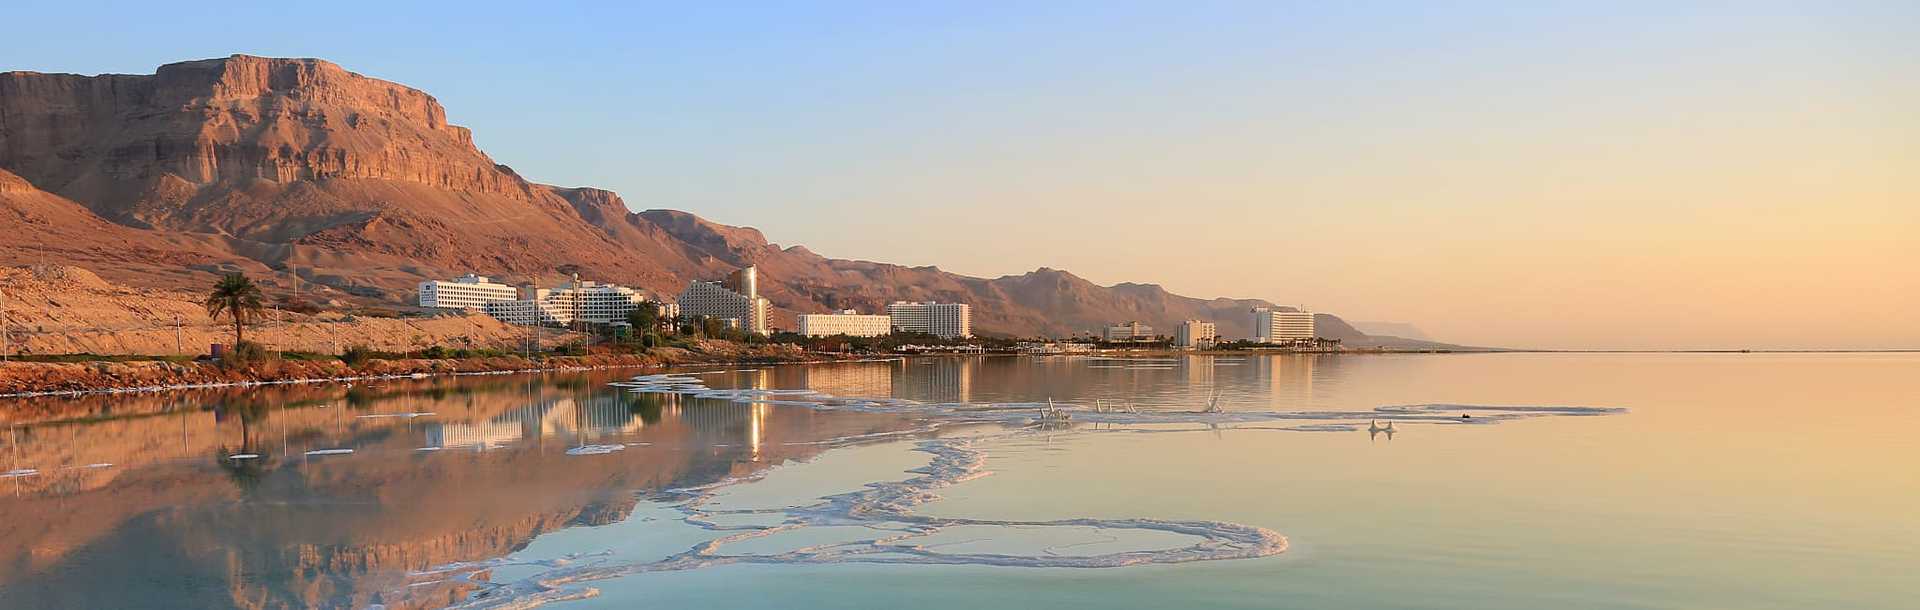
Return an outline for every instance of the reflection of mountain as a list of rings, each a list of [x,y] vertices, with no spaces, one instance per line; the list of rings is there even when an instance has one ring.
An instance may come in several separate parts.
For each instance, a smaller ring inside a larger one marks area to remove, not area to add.
[[[547,530],[616,521],[631,513],[636,491],[705,482],[813,454],[819,446],[793,443],[898,428],[894,417],[853,414],[817,419],[812,412],[725,403],[720,409],[667,397],[613,392],[594,381],[531,388],[510,382],[481,391],[372,393],[354,407],[275,408],[246,420],[200,412],[29,428],[19,448],[27,460],[50,473],[103,460],[120,462],[73,486],[0,480],[0,608],[137,608],[160,598],[185,608],[361,607],[379,602],[392,607],[438,607],[463,594],[456,584],[407,587],[405,572],[443,563],[502,556]],[[238,448],[244,433],[265,456],[243,475],[220,464],[221,447]],[[634,443],[626,451],[600,456],[569,456],[564,452],[582,435]],[[490,450],[416,451],[437,437],[450,448],[455,437],[487,437],[499,446]],[[351,456],[303,456],[305,449],[353,447]],[[358,417],[403,412],[434,412],[424,419]]]

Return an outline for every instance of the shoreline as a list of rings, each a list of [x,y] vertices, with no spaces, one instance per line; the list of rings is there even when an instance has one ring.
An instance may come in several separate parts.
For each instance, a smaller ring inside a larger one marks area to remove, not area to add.
[[[138,394],[188,390],[259,387],[450,377],[629,369],[661,369],[675,366],[769,364],[831,362],[872,358],[756,346],[711,351],[663,350],[641,354],[601,354],[582,356],[556,356],[538,362],[515,356],[489,358],[377,360],[353,368],[338,360],[316,361],[275,361],[240,369],[227,369],[210,362],[181,363],[164,361],[92,362],[0,362],[0,400],[120,394]]]

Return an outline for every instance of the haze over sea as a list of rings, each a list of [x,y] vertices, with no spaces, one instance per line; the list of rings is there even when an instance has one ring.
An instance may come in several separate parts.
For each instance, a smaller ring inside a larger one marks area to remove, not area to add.
[[[628,373],[495,376],[12,401],[0,489],[0,608],[479,607],[550,600],[554,607],[899,608],[1910,608],[1920,588],[1911,576],[1920,566],[1920,462],[1914,437],[1920,354],[1513,354],[1431,355],[1246,355],[1131,359],[994,357],[698,369],[627,385]],[[1044,416],[1049,399],[1072,419]]]

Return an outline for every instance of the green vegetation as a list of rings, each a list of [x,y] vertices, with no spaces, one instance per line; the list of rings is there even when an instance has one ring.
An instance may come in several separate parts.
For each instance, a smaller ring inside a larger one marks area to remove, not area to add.
[[[230,350],[221,357],[221,365],[238,368],[264,363],[270,360],[273,356],[262,345],[249,341],[240,341]]]
[[[344,350],[340,358],[347,366],[358,368],[374,358],[373,350],[364,345],[353,345]]]
[[[234,351],[238,352],[241,346],[245,344],[243,332],[245,324],[256,319],[264,312],[262,291],[242,273],[228,273],[216,284],[203,303],[209,316],[217,320],[223,314],[231,318],[234,328]]]

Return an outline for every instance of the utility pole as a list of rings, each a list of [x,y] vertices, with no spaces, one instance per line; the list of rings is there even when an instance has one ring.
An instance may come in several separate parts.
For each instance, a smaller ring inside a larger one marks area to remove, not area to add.
[[[7,333],[5,299],[4,291],[0,291],[0,363],[8,360],[10,353],[10,344]]]
[[[176,355],[184,355],[183,340],[183,333],[182,318],[177,312],[174,316],[176,329]]]

